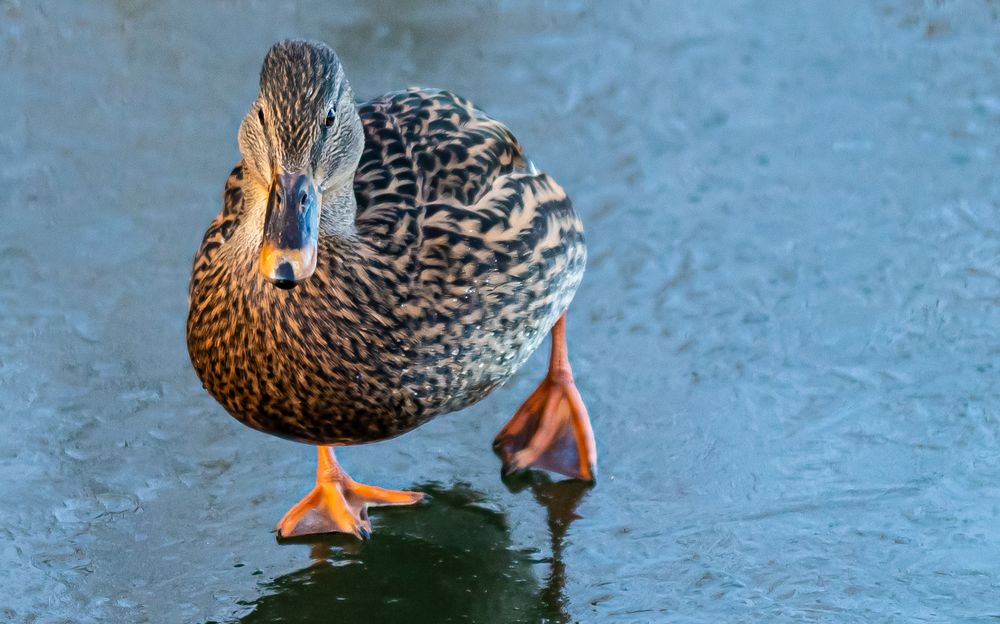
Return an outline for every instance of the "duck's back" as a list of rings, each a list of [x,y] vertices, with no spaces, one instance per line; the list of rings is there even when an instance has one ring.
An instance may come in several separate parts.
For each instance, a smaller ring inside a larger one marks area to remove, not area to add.
[[[358,204],[357,230],[369,239],[386,241],[389,247],[413,249],[409,269],[417,276],[404,309],[410,320],[418,356],[403,382],[429,398],[434,412],[456,410],[481,398],[520,367],[568,305],[582,277],[586,256],[582,226],[564,190],[550,177],[535,170],[510,130],[464,99],[443,90],[413,89],[384,95],[358,108],[365,128],[366,146],[354,183]]]

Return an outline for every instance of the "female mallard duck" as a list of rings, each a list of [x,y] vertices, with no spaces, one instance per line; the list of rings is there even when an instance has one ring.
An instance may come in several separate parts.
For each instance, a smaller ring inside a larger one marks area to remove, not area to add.
[[[561,186],[533,167],[508,129],[463,99],[444,91],[415,89],[389,94],[357,106],[336,54],[323,44],[287,40],[272,47],[263,61],[259,95],[238,130],[242,158],[225,185],[223,207],[209,227],[193,264],[186,340],[193,366],[209,393],[236,419],[260,431],[320,446],[316,487],[276,525],[281,536],[334,531],[370,536],[367,506],[412,504],[422,499],[422,493],[378,488],[353,481],[337,463],[331,447],[382,440],[408,431],[436,416],[477,403],[518,370],[551,329],[552,349],[548,375],[494,440],[506,472],[537,467],[592,481],[596,456],[591,425],[568,364],[563,315],[582,278],[586,256],[582,226]]]

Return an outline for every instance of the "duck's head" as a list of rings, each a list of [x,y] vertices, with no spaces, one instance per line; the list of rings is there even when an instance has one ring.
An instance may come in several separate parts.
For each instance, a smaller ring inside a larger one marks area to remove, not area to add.
[[[252,181],[260,185],[267,198],[260,249],[259,269],[263,277],[279,287],[288,289],[310,277],[315,270],[321,213],[325,205],[333,213],[337,198],[349,198],[342,204],[353,204],[353,179],[364,145],[363,131],[350,88],[337,55],[325,44],[300,41],[285,41],[274,44],[264,59],[260,77],[260,92],[239,129],[239,145]],[[325,214],[322,221],[336,229],[338,220],[353,220],[353,214]]]

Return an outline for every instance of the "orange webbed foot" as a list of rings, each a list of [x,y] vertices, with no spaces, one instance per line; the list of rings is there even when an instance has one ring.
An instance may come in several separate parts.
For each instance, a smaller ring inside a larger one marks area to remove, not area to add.
[[[549,470],[576,479],[594,482],[596,474],[596,448],[593,433],[585,405],[575,385],[569,365],[565,343],[564,318],[560,318],[552,331],[553,343],[551,360],[548,375],[498,434],[493,445],[503,461],[503,475],[533,467]]]
[[[338,465],[329,447],[319,447],[320,457],[316,484],[312,491],[291,508],[276,525],[278,536],[284,538],[323,533],[338,532],[352,534],[362,539],[370,539],[372,529],[368,513],[368,506],[407,505],[416,503],[426,499],[422,492],[393,490],[362,484],[354,481]]]

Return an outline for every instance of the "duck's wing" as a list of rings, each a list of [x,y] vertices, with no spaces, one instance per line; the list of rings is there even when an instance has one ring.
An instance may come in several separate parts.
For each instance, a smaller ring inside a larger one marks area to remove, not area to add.
[[[563,189],[547,175],[538,173],[509,129],[457,95],[441,90],[415,88],[392,93],[358,106],[367,139],[355,180],[355,191],[358,201],[357,229],[373,238],[392,239],[401,244],[419,242],[423,228],[431,226],[433,235],[443,228],[468,231],[467,226],[474,227],[481,237],[504,241],[506,245],[537,247],[537,237],[548,234],[551,226],[582,232],[582,228]]]
[[[222,208],[209,225],[193,261],[192,274],[189,284],[189,300],[193,295],[195,290],[208,271],[212,260],[222,245],[228,240],[237,224],[244,200],[243,184],[244,176],[244,164],[242,159],[231,172],[224,187]]]
[[[380,97],[359,108],[366,132],[366,146],[356,178],[359,232],[412,251],[421,284],[437,284],[436,292],[456,291],[490,276],[498,304],[505,302],[498,281],[506,282],[509,289],[522,289],[525,295],[539,296],[541,308],[564,308],[582,277],[585,254],[582,226],[564,190],[551,177],[535,171],[510,131],[465,100],[445,91],[413,89]]]
[[[527,167],[521,146],[507,128],[472,105],[469,101],[445,91],[413,88],[405,91],[387,94],[358,107],[366,133],[365,149],[355,179],[355,188],[359,203],[359,225],[366,225],[382,211],[410,207],[442,200],[471,206],[488,191],[496,177]]]

